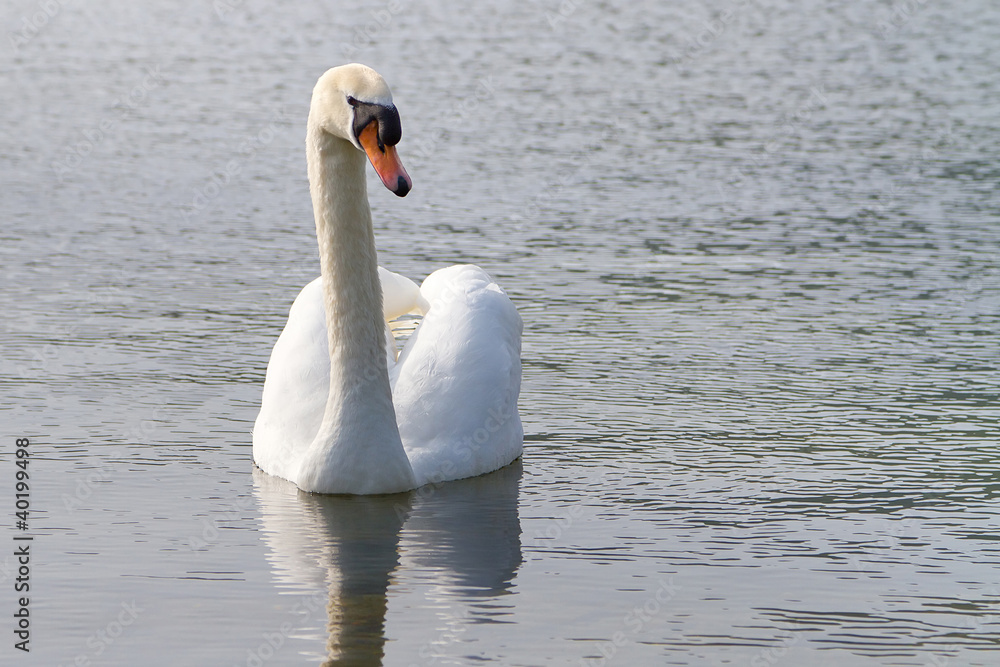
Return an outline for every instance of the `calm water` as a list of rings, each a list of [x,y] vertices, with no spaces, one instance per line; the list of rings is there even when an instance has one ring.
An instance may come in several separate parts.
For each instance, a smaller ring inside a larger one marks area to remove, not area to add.
[[[3,6],[0,81],[1,424],[0,491],[12,507],[14,437],[32,438],[32,653],[13,651],[11,556],[2,561],[3,663],[31,665],[305,665],[336,664],[435,665],[996,665],[1000,659],[1000,189],[1000,12],[995,3],[724,1],[480,3],[458,11],[448,3],[143,2],[58,3],[13,0]],[[381,263],[417,279],[450,262],[479,262],[510,291],[524,319],[524,463],[490,476],[389,498],[310,498],[251,471],[250,437],[268,356],[297,290],[319,272],[303,155],[304,122],[312,84],[326,67],[353,60],[369,63],[390,81],[404,125],[401,153],[416,187],[403,201],[371,183]],[[5,509],[3,548],[12,554],[13,518]]]

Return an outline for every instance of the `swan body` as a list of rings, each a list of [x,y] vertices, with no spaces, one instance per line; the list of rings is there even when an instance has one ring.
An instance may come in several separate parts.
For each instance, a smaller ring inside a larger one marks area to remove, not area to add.
[[[366,153],[386,187],[401,197],[410,190],[410,181],[393,150],[400,137],[398,117],[385,81],[370,68],[354,64],[331,69],[320,78],[313,93],[307,133],[307,160],[321,262],[321,276],[304,287],[295,300],[268,363],[260,411],[253,429],[253,460],[265,472],[292,481],[303,490],[320,493],[357,494],[393,493],[432,483],[475,476],[501,468],[521,456],[523,433],[517,407],[521,373],[520,356],[521,319],[508,297],[484,270],[469,264],[436,270],[420,285],[378,266],[365,178]],[[388,321],[410,313],[424,316],[398,355]]]

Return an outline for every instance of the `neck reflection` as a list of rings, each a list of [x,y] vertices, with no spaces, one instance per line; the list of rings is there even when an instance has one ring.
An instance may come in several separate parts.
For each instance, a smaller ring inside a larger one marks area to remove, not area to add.
[[[408,493],[380,496],[331,496],[302,493],[292,484],[254,469],[254,492],[260,504],[263,537],[271,552],[269,558],[278,585],[327,591],[327,657],[321,667],[339,665],[382,666],[385,645],[385,620],[390,601],[389,589],[393,576],[417,569],[423,582],[430,578],[434,587],[475,596],[489,597],[506,594],[521,562],[520,529],[517,505],[521,466],[520,459],[504,469],[476,478],[427,486]]]

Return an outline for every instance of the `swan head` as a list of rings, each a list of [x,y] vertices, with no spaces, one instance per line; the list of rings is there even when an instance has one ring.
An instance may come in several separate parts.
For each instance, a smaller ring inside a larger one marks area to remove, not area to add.
[[[399,160],[395,147],[401,138],[400,120],[389,89],[384,79],[370,67],[355,63],[332,68],[320,77],[314,89],[310,111],[310,124],[315,124],[330,135],[346,140],[358,149],[365,152],[385,186],[397,196],[405,196],[412,187],[412,182]]]

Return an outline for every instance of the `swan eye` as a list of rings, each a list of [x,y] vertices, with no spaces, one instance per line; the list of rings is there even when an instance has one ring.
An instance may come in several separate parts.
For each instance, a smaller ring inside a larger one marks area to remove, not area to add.
[[[353,107],[358,107],[360,103],[359,101],[351,96],[348,96],[347,99],[348,104]]]

